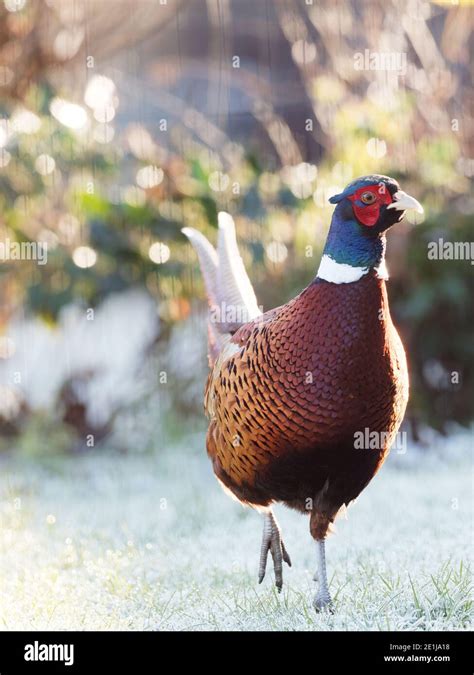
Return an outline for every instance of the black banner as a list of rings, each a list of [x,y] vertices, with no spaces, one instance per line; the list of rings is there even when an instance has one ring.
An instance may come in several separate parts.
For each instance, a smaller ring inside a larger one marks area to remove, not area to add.
[[[472,673],[472,636],[468,633],[371,632],[256,633],[82,632],[2,632],[0,636],[0,675],[19,675],[38,672],[49,673],[81,673],[122,671],[129,667],[141,673],[156,672],[163,666],[180,668],[189,662],[194,667],[225,667],[230,661],[253,670],[260,662],[266,670],[272,661],[280,668],[305,663],[317,672],[346,668],[350,672],[376,667],[375,672],[426,673]]]

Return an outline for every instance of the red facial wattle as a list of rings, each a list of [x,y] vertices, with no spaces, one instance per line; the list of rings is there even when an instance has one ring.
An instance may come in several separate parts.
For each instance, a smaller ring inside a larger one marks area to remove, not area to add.
[[[377,223],[380,213],[380,208],[383,204],[387,205],[391,203],[392,199],[390,193],[385,186],[374,185],[360,188],[347,198],[352,202],[355,215],[359,221],[366,226],[371,227]],[[369,192],[375,195],[375,201],[370,204],[365,204],[361,199],[362,195]]]

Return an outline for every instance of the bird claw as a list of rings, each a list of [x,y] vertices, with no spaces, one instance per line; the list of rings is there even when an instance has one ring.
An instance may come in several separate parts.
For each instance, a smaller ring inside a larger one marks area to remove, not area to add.
[[[327,594],[321,593],[318,592],[314,598],[313,603],[314,609],[318,612],[325,611],[330,613],[334,613],[334,608],[331,597]]]
[[[261,550],[258,580],[261,584],[265,576],[268,554],[270,552],[273,560],[275,579],[275,585],[280,593],[283,583],[283,579],[282,564],[284,560],[291,567],[291,560],[281,537],[281,533],[278,525],[271,511],[265,517]]]

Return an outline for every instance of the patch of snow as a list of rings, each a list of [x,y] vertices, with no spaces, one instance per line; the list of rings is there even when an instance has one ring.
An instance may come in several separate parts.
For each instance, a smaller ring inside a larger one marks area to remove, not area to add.
[[[52,409],[56,406],[60,390],[67,381],[72,380],[76,396],[86,405],[88,422],[95,427],[107,423],[115,411],[134,400],[140,391],[140,381],[136,374],[144,359],[144,354],[158,335],[158,320],[155,301],[142,290],[131,290],[122,293],[111,295],[93,312],[77,305],[67,306],[62,312],[56,327],[47,326],[40,318],[16,318],[9,327],[9,336],[15,346],[15,352],[11,357],[0,362],[0,385],[18,391],[32,410]]]

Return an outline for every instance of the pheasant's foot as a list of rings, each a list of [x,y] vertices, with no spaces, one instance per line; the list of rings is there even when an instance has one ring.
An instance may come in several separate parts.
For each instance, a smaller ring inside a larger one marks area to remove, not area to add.
[[[316,540],[318,559],[318,565],[314,580],[319,583],[319,587],[313,602],[313,606],[318,612],[323,610],[333,612],[334,609],[329,591],[327,578],[325,554],[325,540]]]
[[[283,583],[282,566],[283,560],[291,567],[291,561],[284,544],[278,524],[272,512],[270,511],[264,515],[264,522],[259,569],[259,583],[262,582],[265,576],[268,553],[270,551],[273,561],[275,577],[275,585],[280,593]]]
[[[325,610],[325,611],[334,612],[334,608],[331,597],[330,597],[329,593],[325,593],[320,591],[318,591],[313,601],[313,605],[316,611],[319,612]]]

